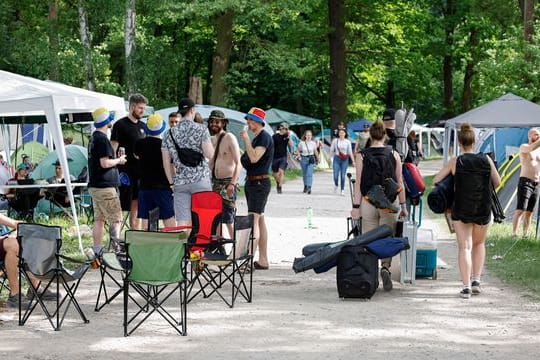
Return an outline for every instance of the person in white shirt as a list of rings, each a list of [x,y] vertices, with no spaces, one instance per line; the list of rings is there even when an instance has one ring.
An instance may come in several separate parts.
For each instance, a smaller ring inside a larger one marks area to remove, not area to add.
[[[318,145],[312,138],[312,133],[310,130],[306,130],[303,134],[301,140],[298,145],[296,152],[297,157],[300,158],[303,177],[303,182],[304,186],[303,193],[311,194],[314,168],[319,161],[318,153],[317,149]]]
[[[345,129],[338,129],[338,138],[333,139],[330,149],[330,156],[333,160],[334,193],[337,193],[338,185],[340,185],[341,195],[344,196],[345,181],[347,168],[351,159],[353,167],[355,167],[355,160],[353,155],[351,142],[346,138],[347,134]]]

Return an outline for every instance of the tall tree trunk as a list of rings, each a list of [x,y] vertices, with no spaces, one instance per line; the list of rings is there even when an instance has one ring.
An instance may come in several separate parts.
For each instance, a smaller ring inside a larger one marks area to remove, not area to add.
[[[471,28],[469,36],[469,48],[471,53],[470,58],[467,63],[465,69],[463,88],[463,92],[461,106],[461,113],[465,112],[471,109],[472,89],[472,83],[475,73],[475,66],[477,62],[477,49],[479,41],[478,40],[479,32],[477,28]]]
[[[126,69],[126,84],[127,96],[137,92],[136,76],[136,72],[134,59],[135,55],[135,37],[136,31],[135,27],[136,21],[136,0],[126,0],[126,11],[125,34],[125,47]]]
[[[203,90],[201,78],[199,77],[190,77],[189,82],[189,88],[188,97],[193,100],[196,104],[203,104],[202,90]]]
[[[444,111],[443,118],[446,119],[453,117],[454,113],[453,75],[453,61],[452,57],[453,37],[455,26],[455,21],[451,20],[455,12],[454,0],[447,0],[445,8],[443,10],[445,26],[445,53],[443,59],[443,105]]]
[[[49,0],[49,9],[48,13],[49,29],[49,52],[50,58],[49,75],[49,79],[55,81],[59,81],[59,60],[58,56],[59,52],[59,46],[58,23],[58,0]]]
[[[329,12],[329,21],[330,29],[329,34],[330,56],[330,111],[331,127],[336,129],[338,122],[347,120],[346,72],[345,41],[345,7],[344,0],[328,0]]]
[[[523,17],[523,28],[524,40],[527,42],[532,42],[534,34],[535,9],[535,0],[520,0],[519,2]]]
[[[212,61],[212,74],[211,93],[210,104],[215,105],[225,105],[227,90],[224,78],[228,70],[233,43],[233,20],[234,14],[232,10],[228,10],[217,17],[214,26],[217,41],[214,55]]]
[[[87,2],[84,0],[79,0],[78,5],[80,32],[81,42],[83,46],[83,55],[85,78],[85,85],[88,90],[94,91],[95,89],[94,77],[92,59],[91,39],[90,38],[88,23],[88,18],[85,3]]]

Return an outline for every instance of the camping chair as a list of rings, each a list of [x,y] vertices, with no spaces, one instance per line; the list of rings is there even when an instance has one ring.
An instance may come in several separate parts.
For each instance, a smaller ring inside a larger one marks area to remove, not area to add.
[[[123,282],[127,268],[129,265],[127,260],[125,254],[118,254],[111,251],[111,244],[109,243],[108,250],[100,254],[100,284],[94,310],[98,312],[105,306],[109,304],[119,295],[123,292]],[[159,208],[157,207],[149,211],[148,231],[158,231],[159,217]],[[136,301],[133,297],[132,301]]]
[[[130,230],[125,232],[126,253],[131,266],[127,271],[124,280],[124,335],[129,336],[146,320],[155,312],[162,316],[180,335],[186,335],[187,312],[186,291],[186,264],[185,257],[187,236],[185,232],[154,232]],[[179,319],[175,318],[163,305],[174,295],[174,299],[179,299],[180,311]],[[136,290],[134,295],[142,298],[143,306],[131,300],[135,296],[130,296],[130,289]],[[137,305],[135,313],[129,316],[129,307],[130,303]]]
[[[224,242],[231,242],[232,246],[229,253],[208,253],[199,260],[203,266],[201,271],[198,277],[199,283],[202,287],[200,291],[204,291],[206,297],[210,296],[215,293],[230,307],[232,308],[237,297],[241,295],[249,304],[252,300],[253,257],[251,253],[253,246],[254,237],[253,233],[254,223],[254,217],[252,213],[246,216],[235,216],[234,226],[233,239],[229,240],[221,240]],[[230,286],[230,299],[225,293],[225,289]],[[205,289],[210,289],[206,293]],[[200,281],[204,278],[204,282]]]
[[[206,298],[211,295],[205,293],[204,279],[199,278],[202,263],[198,261],[202,257],[212,253],[225,253],[223,246],[225,242],[219,235],[221,227],[222,199],[218,193],[211,191],[204,191],[192,194],[191,201],[191,211],[192,223],[191,227],[182,226],[172,227],[166,227],[161,230],[165,232],[178,231],[182,231],[187,228],[191,228],[191,232],[188,241],[188,247],[191,261],[189,286],[188,293],[188,303],[202,292]],[[198,289],[195,289],[196,284],[199,284]]]
[[[89,267],[89,262],[81,262],[61,254],[62,239],[60,227],[35,224],[20,223],[17,228],[17,237],[19,245],[19,286],[21,287],[23,277],[28,283],[30,292],[33,296],[28,307],[23,314],[21,307],[19,307],[19,325],[24,325],[35,308],[39,304],[53,328],[59,330],[69,309],[72,304],[85,324],[89,322],[79,305],[75,297],[79,284]],[[50,288],[52,284],[56,284],[56,298],[54,310],[50,311],[38,294],[38,288],[34,288],[30,280],[32,277],[40,281],[46,283],[43,292]],[[79,266],[74,272],[64,266],[63,259],[74,264],[78,262]],[[60,291],[61,286],[67,294],[61,298]],[[19,305],[21,302],[22,291],[19,291]],[[60,318],[60,313],[63,308],[63,313]]]

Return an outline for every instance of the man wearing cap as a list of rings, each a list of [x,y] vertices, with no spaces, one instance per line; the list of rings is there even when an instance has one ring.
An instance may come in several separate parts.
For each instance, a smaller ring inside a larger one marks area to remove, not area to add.
[[[250,141],[249,136],[246,129],[240,132],[240,136],[245,143],[246,150],[241,157],[241,162],[247,173],[245,185],[245,194],[249,213],[254,215],[254,234],[255,242],[253,252],[259,247],[259,260],[254,263],[254,268],[264,270],[269,269],[269,263],[267,253],[267,242],[268,238],[267,229],[264,216],[264,211],[271,188],[271,184],[268,172],[273,160],[274,147],[272,137],[264,129],[264,125],[265,113],[262,109],[254,107],[246,114],[247,126],[250,131],[254,134],[254,138]]]
[[[293,142],[289,135],[289,126],[286,122],[282,122],[279,128],[279,132],[274,134],[272,138],[274,145],[274,154],[273,158],[272,167],[273,177],[275,178],[277,186],[277,193],[280,194],[282,193],[282,187],[284,179],[284,173],[286,168],[288,164],[287,160],[288,146],[293,146]]]
[[[175,226],[174,212],[172,190],[165,173],[161,150],[162,144],[161,135],[165,129],[166,123],[159,114],[153,114],[148,117],[147,123],[144,126],[146,137],[139,140],[135,143],[134,154],[139,160],[139,166],[140,178],[138,204],[138,215],[142,220],[142,228],[147,230],[149,215],[149,211],[157,207],[159,208],[159,218],[163,220],[164,226],[168,227]]]
[[[48,190],[46,195],[49,199],[54,201],[57,205],[65,207],[69,206],[69,199],[66,188],[60,187],[58,188],[52,188]],[[65,181],[62,167],[58,159],[53,165],[55,169],[55,174],[47,179],[48,184],[58,184],[65,183]],[[72,182],[76,180],[76,179],[73,175],[69,175]]]
[[[131,229],[139,229],[138,213],[138,194],[139,172],[138,159],[135,158],[133,153],[134,145],[137,141],[145,136],[143,124],[141,120],[144,114],[148,100],[142,94],[132,94],[129,99],[129,115],[120,119],[114,124],[111,134],[111,143],[117,155],[119,147],[124,147],[127,161],[126,166],[118,166],[119,173],[124,173],[128,176],[122,176],[123,181],[120,188],[120,193],[122,209],[130,212],[130,225]]]
[[[397,137],[395,131],[396,126],[395,117],[395,109],[389,108],[384,111],[382,120],[386,131],[387,139],[386,145],[392,146],[395,151],[396,145]]]
[[[102,241],[105,222],[109,221],[110,237],[111,243],[115,251],[121,251],[120,244],[120,228],[122,221],[122,211],[118,191],[118,186],[120,185],[119,176],[117,165],[121,165],[126,164],[126,154],[118,157],[112,145],[107,136],[107,132],[112,126],[114,115],[109,113],[107,109],[103,108],[99,108],[93,112],[95,130],[90,139],[88,147],[88,165],[89,175],[88,190],[93,202],[94,214],[93,240],[94,246],[94,251],[97,255],[102,252]]]
[[[228,120],[225,115],[221,110],[213,110],[210,114],[208,121],[209,130],[212,137],[212,143],[215,149],[214,153],[212,173],[212,183],[213,191],[220,193],[223,199],[222,221],[227,227],[229,236],[233,237],[233,225],[236,205],[237,185],[241,170],[240,159],[240,151],[238,142],[235,136],[227,131]]]
[[[195,104],[190,98],[182,98],[179,103],[179,112],[182,117],[181,121],[166,134],[161,147],[162,151],[163,165],[169,185],[174,189],[174,210],[178,226],[191,225],[191,195],[196,192],[211,191],[210,173],[207,159],[213,159],[214,151],[208,129],[202,124],[194,123],[195,111]],[[189,154],[194,162],[182,162],[179,156],[179,150]],[[174,174],[170,165],[171,157],[174,162],[176,173]]]

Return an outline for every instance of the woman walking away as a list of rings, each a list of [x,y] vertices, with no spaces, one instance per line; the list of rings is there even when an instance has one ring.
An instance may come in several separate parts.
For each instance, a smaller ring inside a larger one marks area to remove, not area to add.
[[[303,134],[300,142],[297,147],[296,153],[297,157],[300,157],[301,162],[301,166],[303,177],[303,182],[304,186],[303,193],[311,194],[312,185],[313,179],[313,174],[315,166],[319,161],[317,149],[317,143],[312,140],[312,133],[310,130],[306,130]]]
[[[392,182],[404,190],[402,175],[402,166],[399,154],[390,146],[384,144],[386,133],[383,122],[379,120],[371,126],[370,131],[371,145],[361,153],[357,153],[355,193],[351,215],[353,219],[362,218],[362,228],[364,232],[372,230],[384,224],[388,225],[395,231],[397,221],[399,217],[407,218],[405,191],[394,193],[390,198],[386,195],[382,195],[387,207],[382,207],[383,203],[376,206],[366,199],[366,195],[375,187],[385,188],[387,182]],[[381,268],[380,273],[385,292],[393,289],[390,270],[392,258],[381,259]],[[390,208],[399,209],[391,212]]]
[[[463,287],[460,293],[461,298],[470,298],[472,294],[476,295],[481,292],[480,281],[485,259],[485,241],[491,216],[491,187],[499,185],[501,180],[496,168],[490,157],[485,154],[474,154],[475,137],[474,130],[470,124],[466,123],[461,125],[458,140],[461,155],[453,158],[444,166],[434,178],[434,183],[438,183],[449,174],[454,174],[454,202],[451,214],[458,244],[458,261]]]
[[[349,159],[353,160],[351,165],[355,166],[355,160],[353,155],[351,142],[346,137],[347,134],[345,129],[338,129],[338,138],[333,139],[330,149],[330,157],[333,158],[333,167],[334,189],[334,193],[337,193],[338,185],[340,183],[341,195],[344,196],[345,181],[347,168],[349,163]]]

